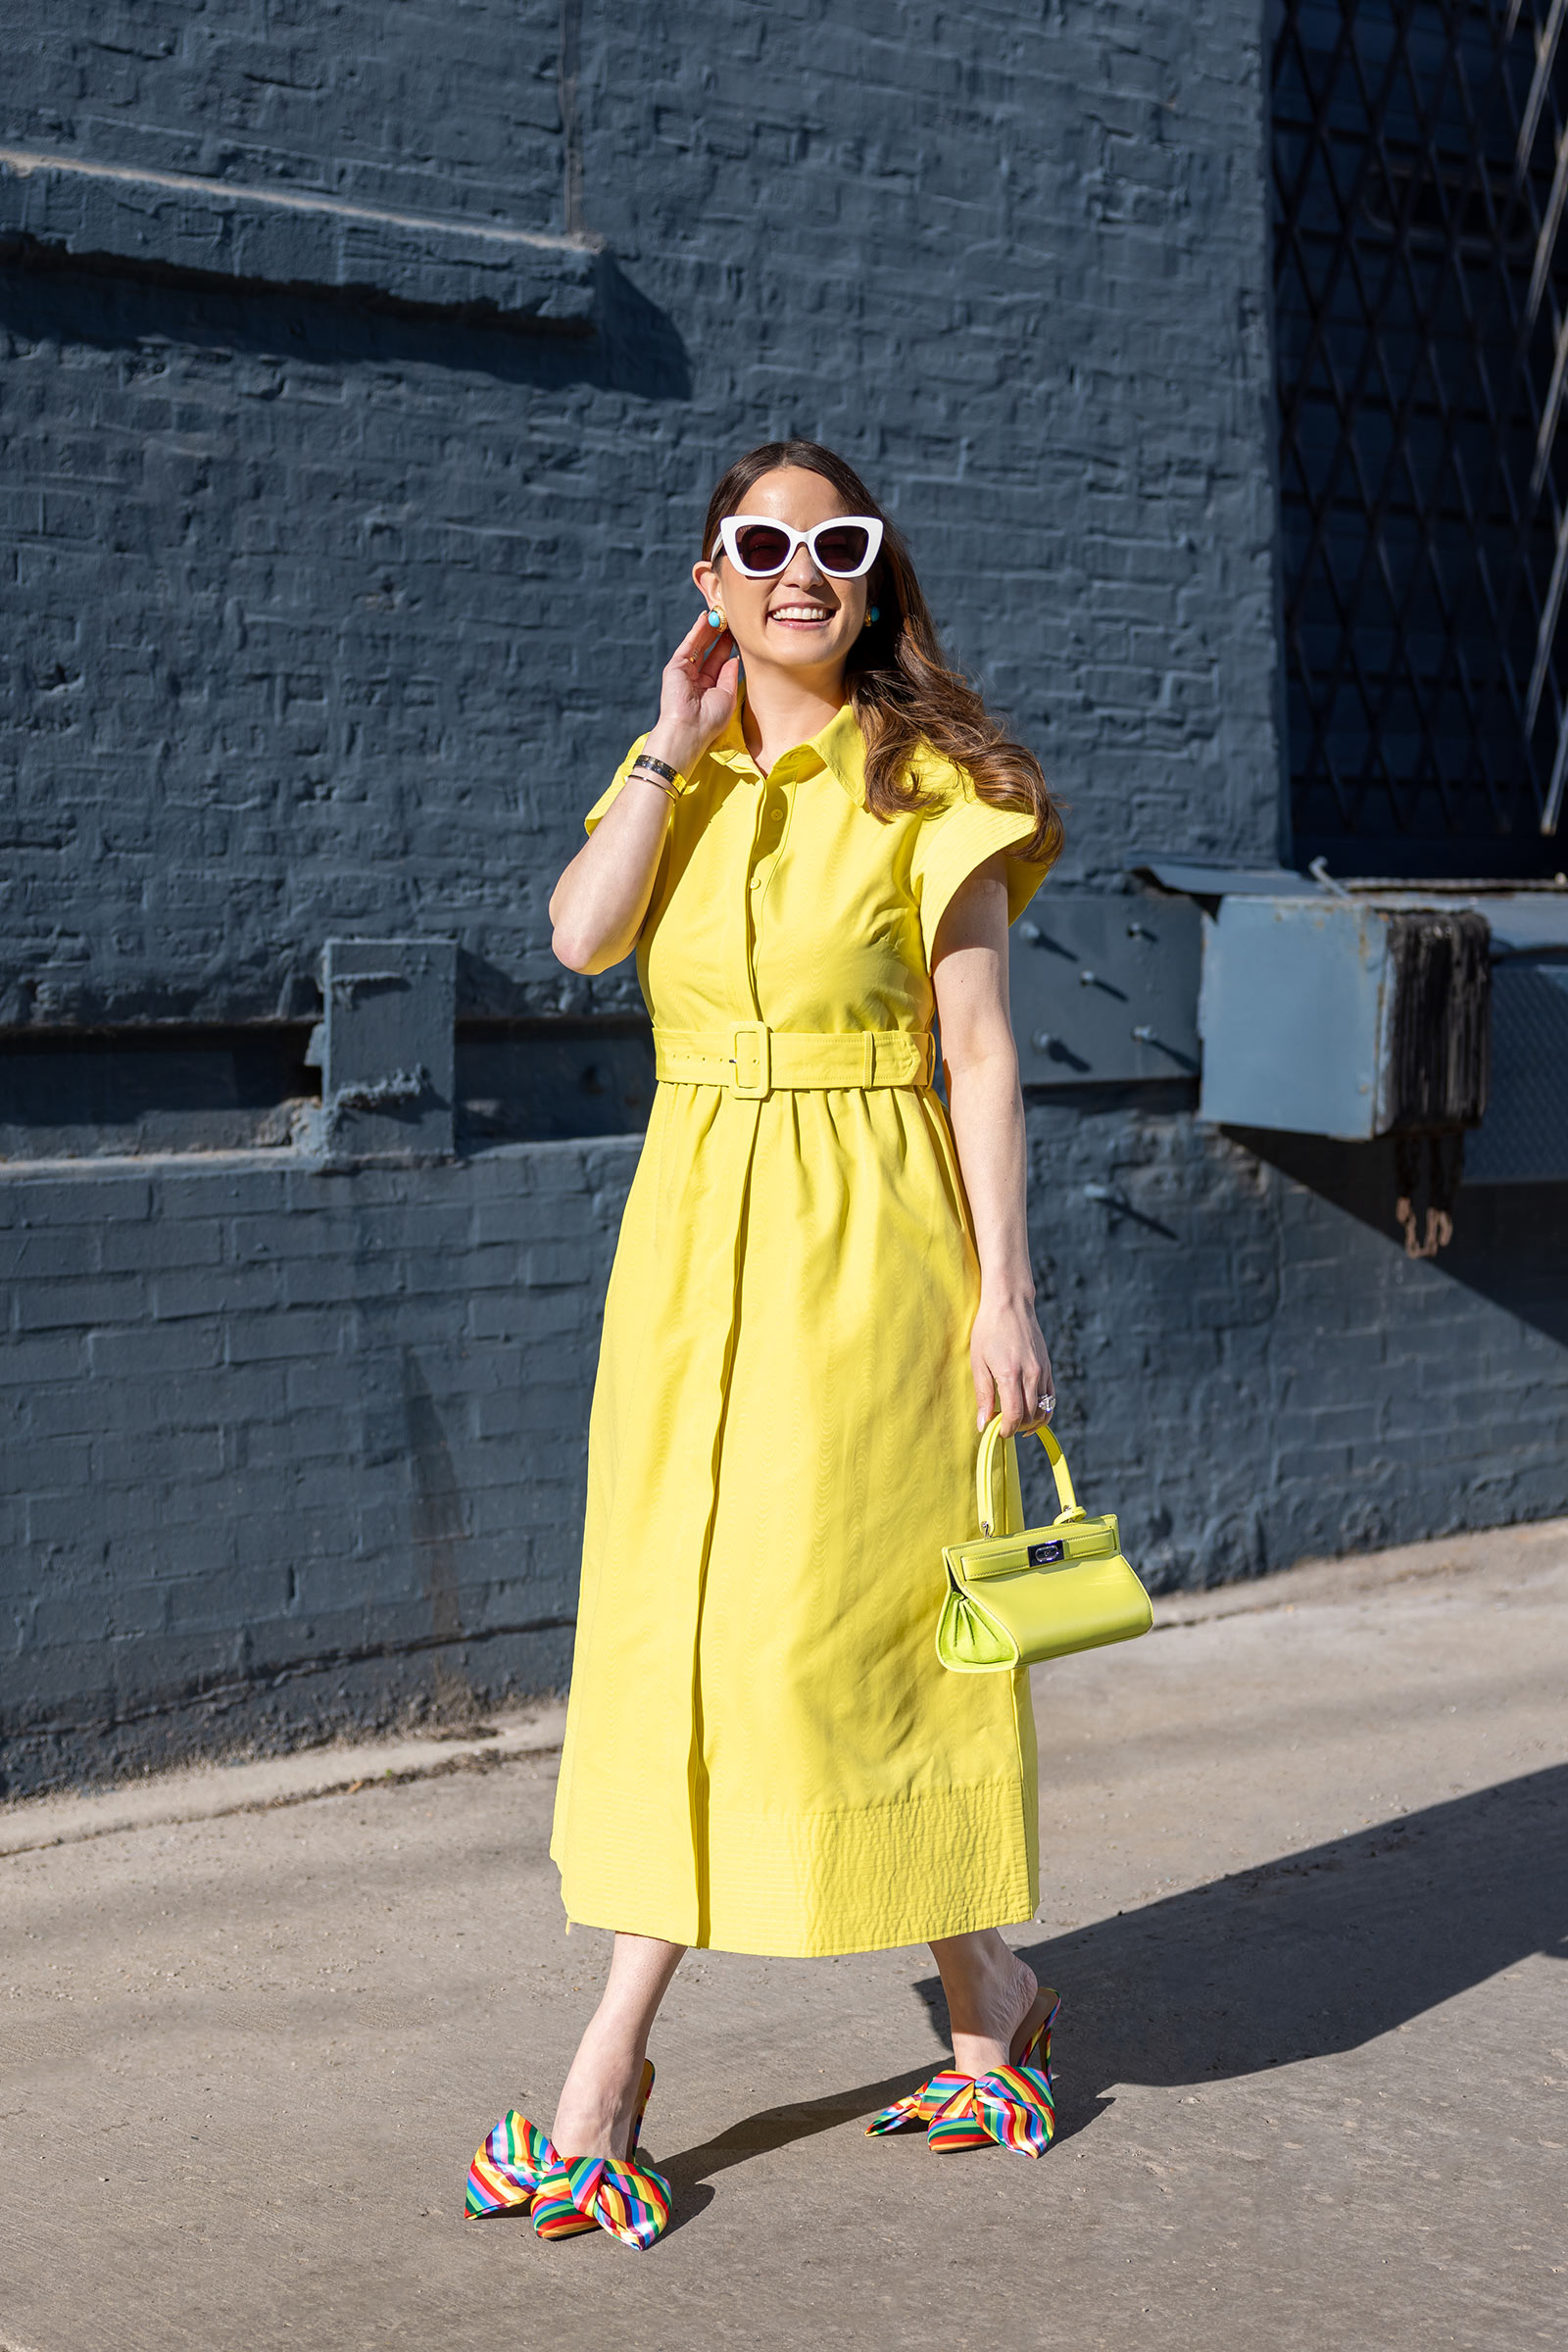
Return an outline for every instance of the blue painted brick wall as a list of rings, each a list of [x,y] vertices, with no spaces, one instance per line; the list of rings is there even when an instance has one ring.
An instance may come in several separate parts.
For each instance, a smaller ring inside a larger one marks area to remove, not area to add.
[[[308,1007],[320,938],[351,927],[456,932],[470,1010],[625,1001],[625,973],[586,990],[549,957],[544,902],[600,778],[641,724],[667,648],[696,610],[687,573],[710,480],[740,447],[793,429],[830,440],[860,464],[906,527],[953,648],[1015,715],[1073,807],[1073,870],[1117,866],[1130,844],[1271,855],[1277,811],[1259,25],[1240,0],[1199,6],[627,5],[583,11],[576,80],[583,214],[628,287],[609,348],[387,318],[316,300],[11,271],[0,310],[1,549],[10,584],[7,862],[0,892],[0,1020],[273,1017]],[[511,0],[281,11],[253,0],[95,10],[24,0],[10,37],[2,144],[542,228],[564,227],[567,148],[557,84],[560,9]]]
[[[0,1179],[0,1253],[10,1313],[4,1350],[14,1480],[3,1507],[0,1582],[9,1779],[21,1785],[239,1739],[275,1742],[335,1723],[385,1722],[446,1682],[492,1692],[561,1684],[569,1658],[587,1413],[604,1284],[637,1142],[503,1149],[448,1167],[326,1174],[280,1152],[40,1168]]]
[[[660,662],[690,612],[692,541],[714,470],[754,439],[794,430],[832,440],[860,465],[906,528],[951,645],[1037,748],[1071,808],[1065,884],[1111,880],[1136,851],[1271,858],[1279,800],[1261,7],[1253,0],[1043,0],[953,10],[909,0],[603,0],[75,5],[13,9],[0,144],[606,241],[601,332],[576,342],[266,288],[194,287],[8,257],[0,270],[0,553],[8,686],[0,715],[0,1025],[306,1016],[327,935],[455,935],[467,1012],[608,1009],[629,1002],[627,970],[585,984],[551,960],[544,902],[612,761],[649,716]],[[568,1660],[586,1420],[604,1282],[636,1141],[494,1150],[437,1168],[324,1175],[288,1151],[0,1169],[6,1476],[0,1499],[0,1703],[12,1788],[559,1684]],[[1387,1154],[1203,1131],[1180,1088],[1031,1102],[1032,1238],[1077,1467],[1156,1582],[1254,1573],[1302,1553],[1568,1506],[1568,1241],[1554,1192],[1464,1195],[1453,1250],[1421,1267],[1399,1254]]]

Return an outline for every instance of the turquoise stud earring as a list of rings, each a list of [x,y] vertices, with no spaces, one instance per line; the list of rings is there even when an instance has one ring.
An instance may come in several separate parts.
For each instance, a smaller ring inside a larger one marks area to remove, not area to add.
[[[880,617],[880,608],[873,605],[868,608],[865,625],[868,627],[874,624]]]
[[[716,630],[723,626],[723,615],[720,610],[715,606],[710,608],[707,615],[710,626]]]

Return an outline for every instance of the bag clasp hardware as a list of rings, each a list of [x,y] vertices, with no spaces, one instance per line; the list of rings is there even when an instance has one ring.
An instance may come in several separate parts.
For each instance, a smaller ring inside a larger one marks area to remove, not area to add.
[[[1028,1561],[1031,1566],[1040,1566],[1061,1562],[1065,1554],[1065,1546],[1063,1541],[1048,1541],[1028,1546]]]
[[[743,1099],[760,1101],[767,1098],[771,1091],[770,1030],[764,1022],[736,1023],[733,1030],[734,1051],[731,1059],[735,1072],[732,1092]]]

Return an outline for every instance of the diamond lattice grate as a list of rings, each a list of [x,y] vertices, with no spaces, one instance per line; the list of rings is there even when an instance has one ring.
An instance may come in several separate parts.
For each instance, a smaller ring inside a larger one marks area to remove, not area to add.
[[[1568,190],[1568,0],[1272,0],[1274,246],[1281,516],[1294,853],[1301,863],[1322,855],[1335,872],[1532,875],[1568,863],[1568,841],[1555,837],[1568,776],[1568,637],[1561,614],[1568,578],[1568,436],[1558,426],[1568,375],[1568,258],[1558,233]]]

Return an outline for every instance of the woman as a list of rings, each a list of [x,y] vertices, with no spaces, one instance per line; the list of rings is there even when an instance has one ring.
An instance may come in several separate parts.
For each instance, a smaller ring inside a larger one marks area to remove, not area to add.
[[[1062,831],[1039,766],[945,664],[906,550],[848,464],[814,443],[755,449],[714,490],[694,577],[706,609],[663,671],[660,714],[585,819],[588,837],[551,898],[555,954],[574,971],[604,971],[633,950],[654,1024],[660,1082],[609,1289],[592,1420],[580,1615],[553,1842],[568,1917],[617,1932],[607,1988],[567,2076],[549,2138],[514,2113],[489,2134],[470,2173],[470,2212],[528,2202],[545,2236],[603,2227],[644,2245],[664,2227],[668,2184],[636,2161],[651,2023],[686,1946],[820,1956],[929,1940],[952,2013],[954,2064],[870,2129],[925,2128],[939,2149],[1000,2141],[1038,2154],[1050,2139],[1049,2027],[1055,2005],[998,1931],[1033,1915],[1038,1898],[1036,1752],[1026,1675],[947,1675],[934,1654],[943,1539],[970,1529],[975,1426],[1031,1431],[1054,1409],[1048,1351],[1036,1318],[1025,1220],[1025,1140],[1006,988],[1006,933],[1059,851]],[[949,1111],[933,1092],[932,1012],[940,1016]]]

